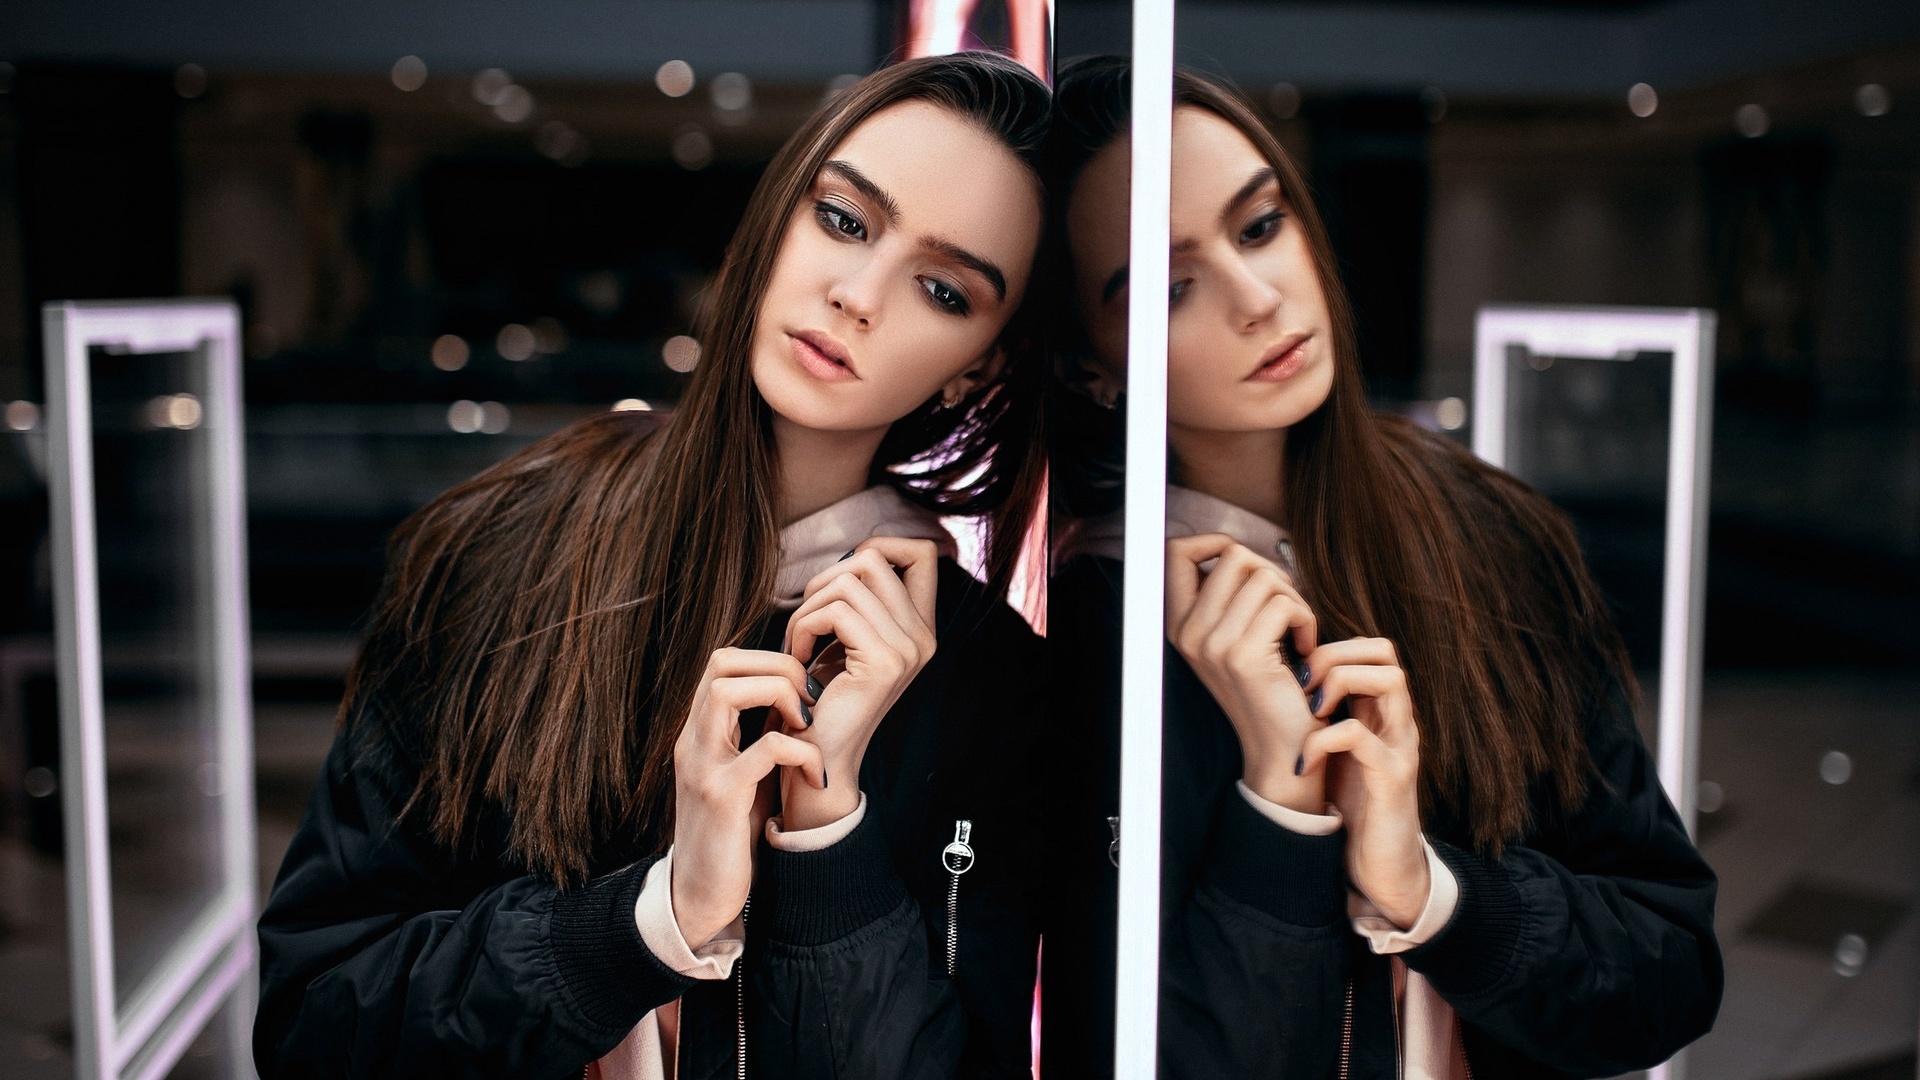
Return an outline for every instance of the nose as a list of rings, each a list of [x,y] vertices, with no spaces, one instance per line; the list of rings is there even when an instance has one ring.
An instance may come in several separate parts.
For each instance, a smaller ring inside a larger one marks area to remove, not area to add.
[[[1244,259],[1231,259],[1228,280],[1229,302],[1236,327],[1243,333],[1262,328],[1274,318],[1281,304],[1280,291],[1256,273]]]
[[[830,284],[827,299],[835,309],[856,322],[860,329],[872,329],[876,324],[881,310],[885,278],[883,259],[875,257],[865,259],[841,273]]]

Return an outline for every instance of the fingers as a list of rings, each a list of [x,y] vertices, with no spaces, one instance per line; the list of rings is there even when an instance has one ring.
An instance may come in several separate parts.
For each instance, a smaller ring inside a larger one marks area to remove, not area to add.
[[[931,654],[937,641],[934,630],[938,550],[931,541],[882,536],[865,541],[851,554],[810,579],[801,604],[789,621],[839,598],[855,602],[845,590],[847,581],[857,582],[877,601],[877,605],[860,606],[871,622],[884,631],[887,624],[896,626],[912,639],[921,652]],[[790,630],[787,648],[793,645]]]
[[[1316,716],[1325,716],[1333,712],[1339,701],[1350,696],[1382,698],[1407,692],[1404,672],[1396,667],[1366,666],[1350,666],[1342,665],[1329,670],[1309,696],[1311,706]]]
[[[1313,687],[1332,667],[1344,665],[1371,665],[1399,667],[1399,661],[1396,648],[1388,638],[1356,638],[1327,643],[1316,649],[1308,660],[1314,674],[1308,685]]]
[[[867,618],[846,600],[836,599],[794,620],[789,625],[793,653],[803,664],[811,661],[815,644],[828,634],[835,634],[847,650],[850,665],[858,653],[860,661],[874,667],[882,677],[893,677],[906,671],[910,661],[918,662],[916,655],[892,647]]]
[[[798,769],[814,787],[825,789],[829,782],[823,754],[819,747],[780,732],[769,732],[758,740],[727,767],[729,782],[743,787],[756,785],[777,767],[784,766]]]
[[[1264,652],[1276,649],[1276,643],[1291,632],[1297,642],[1303,637],[1310,639],[1316,632],[1316,621],[1312,612],[1285,594],[1276,593],[1268,598],[1253,615],[1246,627],[1230,645],[1233,652],[1249,659],[1255,658],[1249,650],[1258,648]],[[1297,669],[1293,677],[1298,678]]]
[[[856,552],[876,551],[890,564],[902,571],[900,578],[921,620],[930,632],[935,623],[939,564],[939,548],[933,541],[901,537],[875,536],[857,545]]]
[[[803,664],[789,653],[727,647],[715,651],[710,657],[702,682],[710,682],[716,679],[760,675],[771,675],[787,678],[808,702],[812,703],[815,697],[808,686],[808,678]]]
[[[1303,655],[1311,653],[1317,642],[1317,618],[1280,567],[1219,533],[1169,540],[1167,634],[1185,655],[1216,655],[1234,646],[1270,598],[1278,594],[1288,598],[1301,614],[1283,623],[1292,628],[1296,649]],[[1197,567],[1209,558],[1218,559],[1214,569],[1202,577]],[[1278,635],[1263,640],[1262,646],[1279,642]]]
[[[1208,533],[1167,540],[1166,573],[1166,614],[1169,637],[1185,622],[1199,592],[1203,576],[1199,568],[1202,563],[1219,557],[1224,550],[1236,542],[1222,533]]]
[[[1303,741],[1296,769],[1297,775],[1310,775],[1320,768],[1332,753],[1347,753],[1365,769],[1371,772],[1392,769],[1395,765],[1394,756],[1381,738],[1356,719],[1348,719],[1309,733]]]
[[[901,625],[886,605],[868,586],[866,580],[851,574],[845,574],[831,580],[797,609],[789,621],[789,636],[793,636],[792,628],[805,622],[812,613],[838,602],[850,607],[873,629],[885,646],[907,657],[910,664],[917,664],[919,655],[931,644],[931,631],[916,635]],[[914,611],[909,606],[905,614],[912,624],[925,630]],[[891,569],[880,571],[891,578]]]
[[[803,728],[811,726],[811,714],[792,682],[779,676],[762,675],[715,679],[707,689],[707,707],[698,719],[703,726],[707,737],[727,746],[738,746],[738,718],[741,712],[751,708],[769,707],[779,713],[788,726]]]

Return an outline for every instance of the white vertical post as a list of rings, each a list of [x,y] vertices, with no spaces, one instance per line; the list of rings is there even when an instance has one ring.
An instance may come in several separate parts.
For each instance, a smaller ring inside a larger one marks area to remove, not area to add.
[[[246,581],[242,423],[238,312],[231,302],[182,300],[47,304],[45,311],[57,637],[77,1073],[80,1080],[160,1080],[222,1003],[232,1001],[239,1026],[250,1027],[255,996],[248,980],[255,962],[256,869]],[[200,660],[216,732],[220,864],[218,892],[167,945],[163,956],[135,986],[117,986],[107,803],[100,597],[98,578],[89,349],[100,344],[135,354],[193,352],[203,419],[191,461],[197,618],[208,630]],[[251,1077],[251,1054],[237,1037],[235,1071]]]
[[[47,358],[51,528],[54,568],[58,693],[62,722],[60,786],[64,813],[76,1077],[89,1078],[115,1074],[115,984],[107,832],[99,610],[93,493],[92,434],[87,339],[71,321],[72,305],[45,310],[44,322]]]
[[[1115,1080],[1153,1080],[1156,1073],[1159,928],[1161,729],[1165,529],[1167,319],[1168,315],[1170,163],[1174,6],[1172,0],[1133,0],[1132,139],[1129,273],[1126,484],[1121,712],[1121,807],[1114,1063]]]

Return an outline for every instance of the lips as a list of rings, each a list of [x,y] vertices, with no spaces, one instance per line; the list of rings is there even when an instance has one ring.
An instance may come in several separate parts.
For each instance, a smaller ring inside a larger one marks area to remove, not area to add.
[[[824,381],[845,381],[859,378],[852,366],[847,348],[831,337],[819,331],[790,331],[788,336],[794,358],[799,365],[810,374]]]
[[[1247,376],[1247,381],[1275,382],[1285,380],[1298,372],[1304,365],[1306,357],[1306,347],[1311,339],[1311,334],[1298,334],[1283,340],[1269,349],[1262,356],[1256,369]]]

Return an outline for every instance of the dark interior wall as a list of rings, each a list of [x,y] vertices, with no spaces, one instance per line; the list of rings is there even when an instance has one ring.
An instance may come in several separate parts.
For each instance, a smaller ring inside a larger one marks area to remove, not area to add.
[[[1424,352],[1424,285],[1430,183],[1428,153],[1429,111],[1417,95],[1345,95],[1313,104],[1307,113],[1312,142],[1311,177],[1354,310],[1361,361],[1372,395],[1401,401],[1417,396]]]
[[[175,114],[178,98],[170,75],[122,68],[28,65],[20,68],[11,96],[17,127],[17,185],[25,305],[30,321],[43,303],[55,300],[176,295],[180,278],[180,196]],[[38,320],[27,326],[28,354],[38,356]],[[39,386],[37,366],[29,364],[24,382],[31,392]]]

